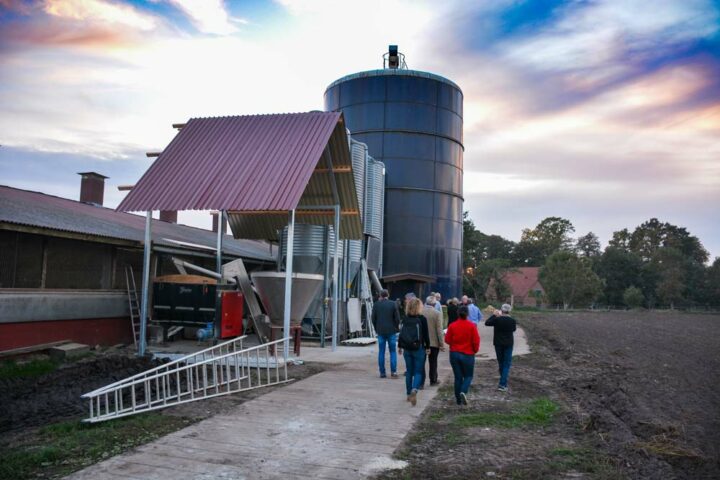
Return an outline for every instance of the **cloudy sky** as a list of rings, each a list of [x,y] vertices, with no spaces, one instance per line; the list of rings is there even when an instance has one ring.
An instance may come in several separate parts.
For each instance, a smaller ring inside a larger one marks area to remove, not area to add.
[[[653,216],[687,228],[717,257],[720,251],[720,4],[710,0],[668,0],[566,1],[558,0],[465,2],[289,0],[266,1],[180,0],[0,0],[0,184],[78,199],[79,179],[76,172],[93,170],[109,176],[105,205],[116,206],[124,195],[114,187],[136,182],[150,163],[143,152],[161,150],[175,134],[170,124],[201,116],[321,110],[324,87],[342,75],[381,67],[381,56],[391,42],[400,45],[410,68],[438,73],[457,82],[465,93],[465,208],[482,231],[518,240],[522,228],[533,226],[548,215],[570,218],[580,235],[593,230],[605,244],[615,229],[632,228]],[[180,213],[180,222],[210,226],[209,214]]]

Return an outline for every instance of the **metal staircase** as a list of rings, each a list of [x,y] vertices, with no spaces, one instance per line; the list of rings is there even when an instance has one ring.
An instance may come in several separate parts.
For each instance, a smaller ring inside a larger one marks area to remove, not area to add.
[[[128,300],[133,339],[135,348],[138,346],[140,333],[140,316],[139,299],[132,266],[126,264],[125,269],[125,275]]]
[[[285,338],[249,348],[243,348],[243,340],[248,337],[242,336],[181,358],[82,395],[89,403],[89,417],[82,421],[93,423],[112,419],[247,390],[289,382],[287,374],[287,359],[283,354],[283,349],[274,346],[286,342]]]

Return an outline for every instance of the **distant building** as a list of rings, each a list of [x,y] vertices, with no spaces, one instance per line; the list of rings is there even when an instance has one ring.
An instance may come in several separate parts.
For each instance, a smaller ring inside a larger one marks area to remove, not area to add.
[[[502,277],[502,281],[508,292],[506,297],[498,299],[496,293],[494,282],[491,282],[486,293],[486,297],[490,301],[508,303],[518,306],[545,306],[545,292],[539,280],[539,267],[518,267],[509,271]]]
[[[132,268],[139,291],[141,282],[145,218],[102,207],[105,177],[91,171],[82,174],[81,202],[0,185],[0,351],[61,340],[71,340],[89,344],[109,345],[132,342],[126,281],[126,267]],[[176,212],[162,212],[161,218],[170,221],[152,220],[152,276],[178,273],[170,258],[176,257],[215,271],[216,232],[175,224]],[[277,249],[266,242],[251,240],[236,240],[226,235],[223,245],[224,262],[242,257],[249,271],[274,267]]]

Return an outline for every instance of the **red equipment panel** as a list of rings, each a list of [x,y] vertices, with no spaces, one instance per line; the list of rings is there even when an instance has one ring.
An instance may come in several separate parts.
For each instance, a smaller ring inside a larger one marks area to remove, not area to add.
[[[221,307],[220,338],[236,337],[242,335],[243,331],[243,314],[244,298],[241,292],[229,291],[222,294]]]

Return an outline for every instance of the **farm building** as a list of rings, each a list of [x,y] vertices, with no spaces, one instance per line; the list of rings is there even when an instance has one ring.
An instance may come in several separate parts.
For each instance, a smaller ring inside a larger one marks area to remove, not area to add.
[[[491,282],[485,295],[489,301],[502,302],[518,306],[544,306],[545,291],[539,280],[539,267],[521,267],[519,268],[514,268],[503,275],[502,282],[507,290],[507,295],[502,298],[498,298],[497,291],[494,282]]]
[[[103,207],[104,177],[93,172],[82,173],[80,201],[0,185],[0,351],[62,340],[70,340],[93,345],[107,345],[132,342],[126,274],[133,273],[139,286],[142,269],[145,218]],[[197,265],[214,269],[217,232],[175,224],[176,212],[163,212],[161,218],[171,221],[152,220],[152,260],[153,276],[178,273],[170,257],[191,261]],[[264,241],[234,239],[227,234],[223,244],[223,259],[227,262],[241,257],[250,270],[267,269],[275,264],[277,249]]]

